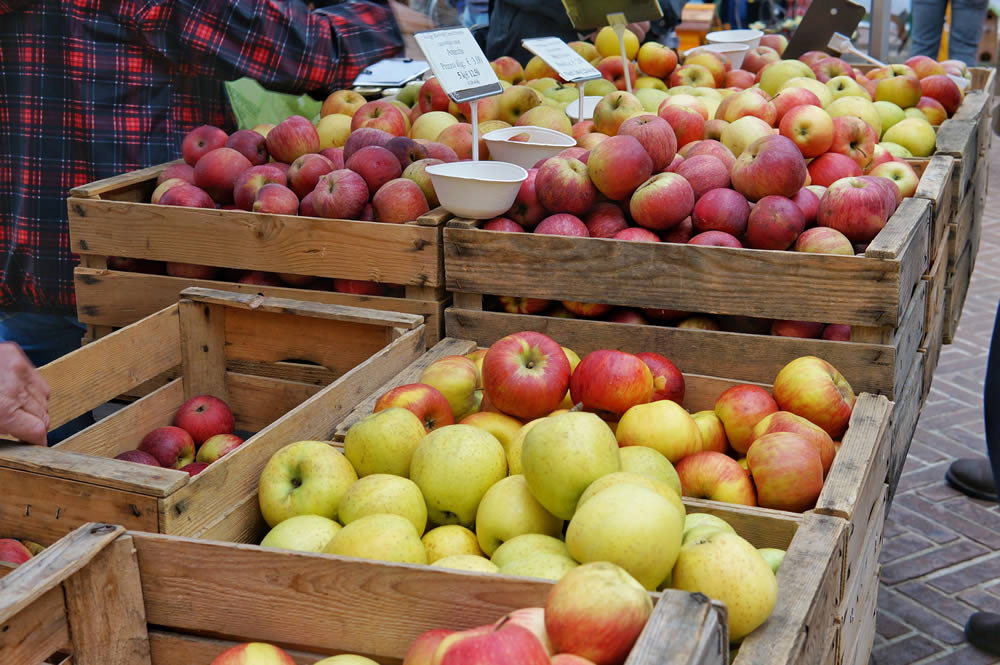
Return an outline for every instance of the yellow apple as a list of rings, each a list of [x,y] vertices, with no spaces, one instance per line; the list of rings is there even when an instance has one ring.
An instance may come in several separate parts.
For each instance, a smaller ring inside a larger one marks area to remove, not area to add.
[[[621,52],[620,40],[614,30],[611,26],[605,26],[598,33],[594,40],[594,44],[598,53],[603,57],[616,56],[620,56]],[[625,44],[626,58],[629,60],[634,60],[639,50],[639,41],[637,36],[630,30],[626,29],[623,36]]]
[[[568,556],[544,552],[539,552],[509,561],[504,565],[499,567],[500,574],[554,580],[558,580],[567,572],[577,567],[578,563]]]
[[[320,149],[336,147],[342,147],[350,134],[352,118],[346,114],[337,113],[322,117],[316,125],[316,129],[320,139]]]
[[[422,536],[422,541],[426,551],[428,562],[432,563],[438,559],[448,556],[459,555],[476,555],[481,556],[483,553],[479,546],[476,534],[470,530],[460,525],[445,525],[430,530]]]
[[[427,520],[427,508],[420,490],[415,483],[407,478],[388,474],[373,474],[361,478],[351,486],[341,500],[339,510],[340,519],[345,526],[367,515],[384,513],[400,515],[408,519],[413,525],[418,534],[423,534]]]
[[[509,475],[523,474],[522,455],[524,441],[528,433],[533,427],[545,418],[540,418],[524,424],[505,448],[505,452],[508,465]]]
[[[359,655],[351,654],[343,654],[334,656],[317,661],[314,665],[379,665],[376,661]]]
[[[784,83],[791,79],[802,77],[815,80],[816,76],[809,66],[799,60],[781,60],[767,65],[759,72],[760,82],[760,88],[773,97]]]
[[[307,552],[321,552],[337,532],[341,529],[341,525],[328,518],[317,515],[299,515],[284,520],[271,529],[261,542],[260,546]]]
[[[593,482],[581,496],[577,509],[583,506],[585,502],[604,489],[622,483],[629,483],[641,486],[656,492],[669,501],[677,509],[683,521],[686,511],[680,492],[676,491],[664,481],[638,473],[621,471],[605,475]]]
[[[572,372],[580,362],[580,357],[572,350],[563,346],[562,348],[570,364],[570,371]],[[559,406],[561,409],[570,409],[574,406],[569,389]]]
[[[655,89],[666,92],[667,88],[666,84],[661,79],[650,76],[637,77],[634,88],[637,90],[649,88],[650,89]]]
[[[441,392],[449,402],[456,422],[473,412],[478,406],[474,395],[477,385],[480,381],[480,374],[475,361],[460,355],[449,355],[434,361],[421,373],[418,382],[432,386]]]
[[[495,573],[499,572],[499,568],[488,559],[482,556],[466,554],[460,554],[443,557],[430,563],[431,566],[449,569],[470,571],[474,572]]]
[[[668,400],[659,400],[645,404],[639,404],[632,407],[621,417],[616,432],[616,437],[620,446],[624,447],[636,445],[652,448],[663,454],[672,463],[702,450],[701,433],[697,424],[688,412],[675,402]]]
[[[786,554],[786,550],[775,548],[759,548],[758,551],[768,563],[774,573],[777,574],[779,568]]]
[[[483,497],[478,508],[475,521],[477,539],[482,550],[487,556],[491,556],[503,543],[520,535],[531,533],[541,534],[557,537],[562,533],[563,520],[548,512],[531,493],[523,475],[513,475],[499,481],[490,488]]]
[[[904,147],[915,157],[927,157],[934,153],[936,141],[936,134],[933,126],[924,119],[909,118],[904,119],[890,127],[883,136],[885,142],[895,143]]]
[[[834,101],[834,95],[830,88],[825,84],[813,78],[805,77],[795,77],[788,80],[779,86],[778,92],[789,88],[798,87],[803,88],[815,94],[824,108]]]
[[[524,534],[513,538],[499,546],[490,559],[501,568],[513,561],[538,554],[546,554],[557,555],[567,558],[571,558],[565,542],[557,538],[541,534]]]
[[[881,135],[882,129],[881,117],[877,108],[873,102],[868,99],[856,96],[847,96],[836,99],[826,107],[827,113],[833,118],[844,116],[852,116],[860,118],[873,128],[877,135]]]
[[[713,410],[705,410],[692,414],[692,418],[698,426],[701,434],[702,446],[702,450],[706,450],[724,453],[728,450],[728,441],[722,421],[718,417]]]
[[[460,423],[473,426],[484,430],[495,436],[504,448],[505,452],[509,450],[510,445],[522,427],[522,423],[515,418],[498,412],[480,411],[469,415],[462,419]]]
[[[703,526],[710,526],[718,530],[723,530],[732,533],[736,533],[735,529],[724,519],[709,513],[689,513],[685,516],[684,527],[684,534],[695,528]]]
[[[361,477],[379,473],[387,473],[408,478],[412,454],[427,433],[420,418],[411,411],[401,407],[390,407],[367,416],[350,427],[344,439],[344,454]]]
[[[642,474],[667,483],[678,495],[682,494],[679,476],[670,460],[657,450],[644,446],[629,446],[619,449],[619,456],[622,471]]]
[[[324,551],[331,554],[399,563],[427,564],[426,552],[418,534],[409,520],[399,515],[391,514],[374,514],[362,517],[342,528],[327,545]]]
[[[323,516],[333,520],[337,519],[339,502],[348,489],[357,479],[357,474],[345,456],[328,442],[320,441],[300,441],[285,446],[273,454],[262,471],[258,486],[258,496],[261,512],[268,525],[272,528],[284,520],[294,516],[310,514]]]
[[[437,136],[446,128],[459,122],[456,117],[444,111],[431,111],[421,115],[414,121],[409,133],[410,138],[417,139],[425,139],[429,141],[436,141]]]

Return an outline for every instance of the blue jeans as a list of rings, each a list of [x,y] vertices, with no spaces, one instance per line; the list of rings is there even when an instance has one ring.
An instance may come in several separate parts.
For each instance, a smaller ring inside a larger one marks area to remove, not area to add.
[[[9,341],[17,343],[36,367],[40,367],[79,348],[86,327],[74,317],[61,315],[18,312],[0,312],[0,341]],[[93,415],[88,412],[48,433],[48,445],[53,445],[94,423]]]
[[[977,61],[977,53],[985,18],[985,14],[988,4],[987,0],[951,0],[952,4],[949,38],[949,59],[961,60],[968,65],[975,65]],[[939,51],[942,28],[944,23],[947,0],[911,0],[912,18],[912,36],[911,55],[924,55],[936,59]]]
[[[991,340],[984,386],[984,394],[983,398],[986,445],[996,487],[1000,487],[1000,306],[999,304]]]
[[[480,25],[485,26],[489,24],[489,15],[487,12],[472,14],[468,5],[466,5],[463,10],[461,16],[463,27],[470,28],[475,25]]]

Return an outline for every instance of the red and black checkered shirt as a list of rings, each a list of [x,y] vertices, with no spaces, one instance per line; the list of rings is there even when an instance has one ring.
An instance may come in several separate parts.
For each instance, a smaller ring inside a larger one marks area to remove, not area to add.
[[[71,272],[77,259],[70,251],[66,198],[71,187],[178,158],[183,137],[192,128],[207,123],[234,130],[222,82],[246,76],[277,92],[324,94],[350,84],[363,67],[402,50],[401,34],[385,1],[345,0],[311,12],[297,0],[0,0],[0,253],[0,311],[68,312],[76,309]]]

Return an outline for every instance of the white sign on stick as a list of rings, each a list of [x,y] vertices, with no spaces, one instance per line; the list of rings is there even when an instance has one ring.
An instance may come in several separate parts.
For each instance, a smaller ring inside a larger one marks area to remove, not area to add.
[[[558,37],[523,39],[522,41],[524,48],[538,56],[558,73],[561,78],[571,82],[592,80],[602,76],[599,70]]]
[[[432,70],[439,80],[446,94],[457,103],[461,103],[499,94],[503,89],[491,65],[470,31],[466,28],[446,28],[437,30],[419,32],[414,35]]]

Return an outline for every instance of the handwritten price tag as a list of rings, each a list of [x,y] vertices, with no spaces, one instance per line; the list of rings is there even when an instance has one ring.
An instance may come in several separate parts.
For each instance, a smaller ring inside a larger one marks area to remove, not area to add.
[[[438,30],[419,32],[414,35],[432,70],[439,80],[445,92],[456,102],[463,102],[498,94],[503,90],[492,67],[470,31],[466,28],[447,28]]]
[[[584,81],[598,78],[603,75],[591,64],[562,40],[556,37],[522,39],[523,47],[538,56],[558,73],[560,77],[567,81]]]

